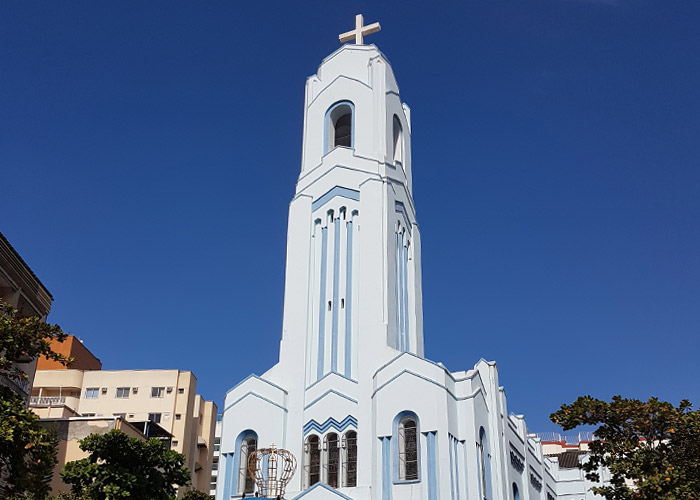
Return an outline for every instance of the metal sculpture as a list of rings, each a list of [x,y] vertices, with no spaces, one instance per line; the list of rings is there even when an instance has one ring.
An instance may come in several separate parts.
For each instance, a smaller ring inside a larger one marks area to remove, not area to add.
[[[283,499],[286,486],[293,476],[296,470],[296,459],[292,453],[287,450],[281,449],[277,449],[274,444],[269,448],[258,449],[250,453],[248,459],[247,468],[248,472],[255,482],[257,487],[256,496],[268,498]]]

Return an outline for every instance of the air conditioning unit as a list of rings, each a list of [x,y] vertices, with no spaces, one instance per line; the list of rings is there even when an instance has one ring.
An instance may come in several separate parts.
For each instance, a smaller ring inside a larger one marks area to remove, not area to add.
[[[133,387],[132,389],[132,393],[135,394],[139,393],[138,392],[138,387]]]
[[[104,394],[106,394],[108,390],[108,388],[104,387],[101,388],[101,393]]]
[[[173,387],[171,386],[169,387],[167,387],[167,393],[172,393],[173,389]]]

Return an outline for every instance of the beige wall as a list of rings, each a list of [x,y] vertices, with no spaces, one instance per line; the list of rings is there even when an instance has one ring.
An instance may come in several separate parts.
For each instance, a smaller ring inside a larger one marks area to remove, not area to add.
[[[87,457],[89,454],[79,449],[79,441],[91,434],[105,434],[113,429],[119,429],[129,436],[144,440],[143,434],[126,422],[119,418],[80,417],[76,418],[50,419],[41,420],[43,426],[56,429],[58,437],[58,460],[50,485],[53,494],[70,491],[70,486],[63,483],[60,477],[60,471],[66,463]]]
[[[173,435],[171,448],[187,456],[186,465],[190,471],[193,486],[208,494],[213,450],[213,436],[216,414],[216,404],[204,401],[196,392],[196,378],[190,371],[168,370],[96,370],[86,371],[69,369],[65,370],[38,370],[32,395],[32,409],[41,416],[57,414],[62,408],[47,408],[46,404],[53,401],[50,397],[59,397],[62,405],[82,415],[93,414],[97,417],[109,417],[122,414],[129,421],[144,421],[149,419],[149,414],[161,413],[160,426]],[[117,388],[128,388],[128,397],[117,398]],[[161,398],[152,396],[152,387],[163,387]],[[87,398],[87,389],[97,389],[97,398]]]

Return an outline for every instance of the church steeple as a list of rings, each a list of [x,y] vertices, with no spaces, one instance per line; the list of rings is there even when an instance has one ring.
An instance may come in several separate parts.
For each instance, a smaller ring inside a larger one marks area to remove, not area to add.
[[[283,341],[280,362],[298,363],[301,357],[306,360],[305,379],[308,385],[333,372],[351,380],[357,378],[359,358],[367,366],[378,366],[400,350],[423,356],[422,303],[420,264],[420,238],[412,195],[410,132],[410,109],[400,101],[398,85],[386,57],[373,45],[349,44],[342,47],[323,61],[316,75],[309,77],[306,86],[302,165],[295,196],[290,207]],[[360,44],[363,35],[380,30],[378,22],[365,28],[359,15],[356,29],[340,36],[342,42],[352,36]]]

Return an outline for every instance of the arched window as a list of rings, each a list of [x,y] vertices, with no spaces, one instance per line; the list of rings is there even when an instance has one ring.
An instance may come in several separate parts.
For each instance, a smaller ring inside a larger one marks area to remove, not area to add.
[[[404,143],[402,126],[398,116],[394,115],[393,118],[393,159],[394,163],[403,164],[404,150]]]
[[[327,114],[327,137],[326,152],[327,152],[338,146],[353,148],[354,147],[353,128],[353,107],[351,103],[347,102],[342,102],[331,107]]]
[[[305,458],[304,462],[305,476],[305,487],[307,488],[315,484],[320,481],[320,467],[321,463],[320,456],[321,451],[319,444],[319,437],[315,435],[311,435],[306,439],[305,446]]]
[[[520,500],[520,496],[518,488],[515,482],[512,484],[513,496],[513,500]]]
[[[479,434],[479,441],[478,445],[479,451],[480,466],[482,490],[482,496],[484,500],[490,500],[491,494],[490,462],[490,456],[485,429],[481,426]]]
[[[357,435],[356,431],[349,431],[344,434],[343,441],[344,456],[343,463],[343,486],[350,487],[355,487],[357,484]]]
[[[326,452],[325,457],[326,483],[333,488],[339,487],[340,457],[339,439],[337,433],[331,433],[326,435],[324,441],[324,448]]]
[[[248,435],[242,439],[240,449],[238,489],[238,494],[253,494],[255,487],[255,483],[248,471],[248,459],[251,453],[257,449],[257,442],[256,437],[252,435]]]
[[[399,423],[398,430],[398,456],[399,460],[398,467],[399,480],[405,481],[418,480],[418,442],[417,425],[416,421],[413,417],[407,416],[402,419]]]

